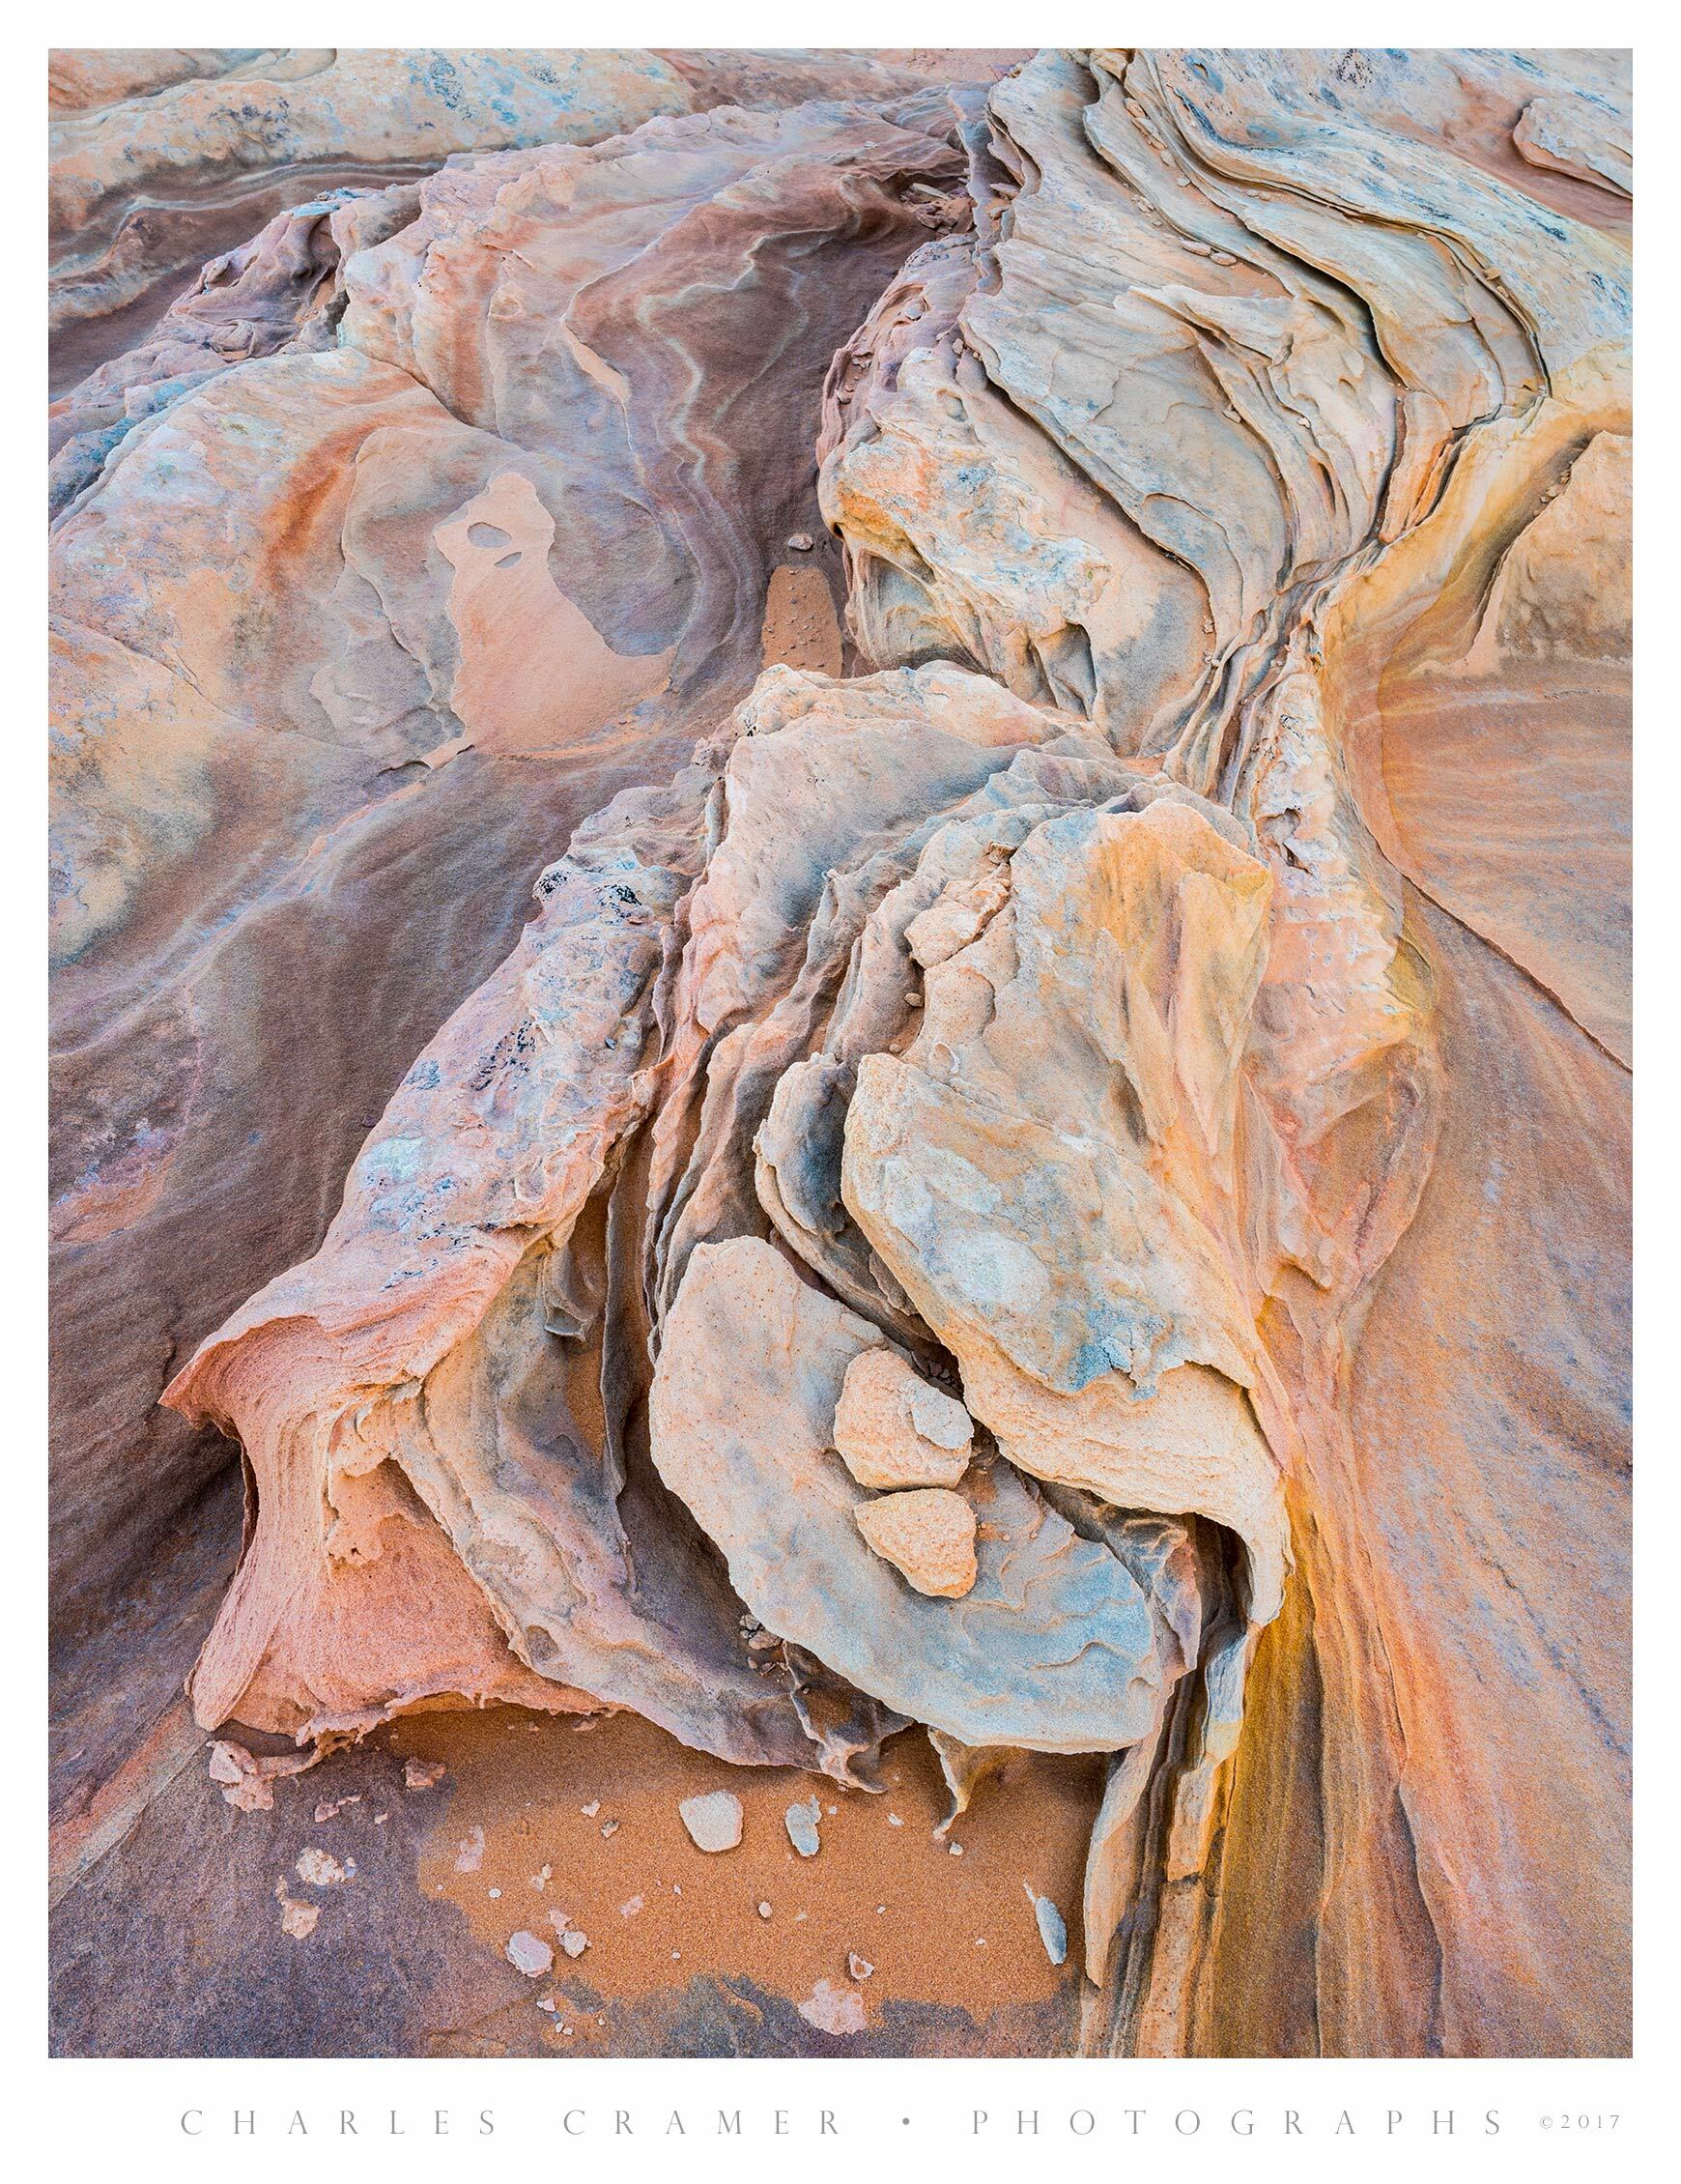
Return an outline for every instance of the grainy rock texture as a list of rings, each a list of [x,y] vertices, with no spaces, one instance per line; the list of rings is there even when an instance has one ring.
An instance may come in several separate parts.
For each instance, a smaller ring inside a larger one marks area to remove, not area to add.
[[[779,109],[815,99],[888,99],[954,79],[990,80],[1019,54],[922,50],[872,54],[838,49],[763,52],[515,49],[117,49],[54,53],[49,59],[51,269],[49,290],[57,385],[63,386],[129,344],[215,251],[242,243],[267,219],[329,188],[425,174],[449,158],[543,144],[595,142],[653,117],[728,106]]]
[[[248,1477],[240,1568],[191,1675],[192,1710],[254,1827],[285,1769],[414,1710],[505,1701],[555,1740],[627,1709],[704,1757],[708,1813],[753,1769],[804,1769],[848,1812],[895,1797],[887,1740],[919,1724],[952,1797],[930,1849],[1033,1764],[1098,1768],[1083,1881],[1008,1880],[1026,1945],[1085,1998],[1057,2038],[1114,2054],[1588,2055],[1628,2048],[1629,158],[1627,66],[1618,55],[1089,51],[1011,57],[840,56],[850,100],[803,105],[810,55],[590,56],[595,143],[489,148],[426,176],[292,203],[61,402],[55,481],[58,1547],[68,1617],[150,1565],[234,1437]],[[882,2007],[862,1935],[782,1991],[786,2044],[865,2053]],[[783,1881],[839,1870],[823,1814],[778,1790],[742,1918],[775,1937]],[[64,73],[66,204],[129,192],[99,146],[112,69]],[[184,1763],[180,1722],[74,1838],[72,1882]],[[144,56],[149,104],[207,114],[252,56]],[[542,1971],[530,1908],[508,1909],[490,1964]],[[648,1911],[626,1893],[588,1921],[591,1969]],[[261,1914],[299,1950],[332,1912],[282,1893]]]

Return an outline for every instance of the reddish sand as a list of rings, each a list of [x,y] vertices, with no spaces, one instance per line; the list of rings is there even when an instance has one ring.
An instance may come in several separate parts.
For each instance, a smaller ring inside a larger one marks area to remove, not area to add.
[[[737,1980],[802,2002],[821,1980],[860,1994],[869,2025],[891,2000],[954,2005],[980,2023],[998,2007],[1046,2000],[1078,1975],[1080,1878],[1101,1762],[1023,1755],[984,1787],[946,1839],[933,1834],[948,1805],[938,1765],[921,1732],[906,1733],[887,1746],[883,1794],[873,1796],[791,1770],[736,1768],[693,1752],[630,1713],[569,1724],[500,1710],[488,1714],[410,1716],[383,1734],[394,1752],[446,1765],[418,1873],[423,1892],[457,1904],[478,1937],[501,1951],[517,1930],[538,1935],[556,1950],[555,1973],[531,1980],[531,2003],[554,1999],[556,2040],[602,2038],[605,2022],[584,2006],[585,1994],[617,2000],[686,1989],[697,1974]],[[744,1804],[743,1839],[735,1851],[704,1854],[688,1839],[677,1807],[684,1796],[728,1788]],[[1053,1968],[1041,1944],[1024,1882],[1058,1904],[1069,1927],[1068,1963]],[[786,1836],[784,1810],[815,1793],[822,1803],[819,1854],[802,1860]],[[576,1961],[561,1954],[551,1913],[563,1913],[589,1940]],[[860,1980],[848,1974],[849,1952],[874,1967]]]

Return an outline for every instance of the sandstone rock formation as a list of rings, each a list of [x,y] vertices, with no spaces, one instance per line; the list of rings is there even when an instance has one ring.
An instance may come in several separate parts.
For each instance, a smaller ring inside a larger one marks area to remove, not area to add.
[[[244,1554],[191,1681],[197,1719],[323,1747],[420,1704],[633,1709],[704,1753],[870,1786],[884,1738],[921,1723],[962,1810],[1010,1753],[1102,1755],[1081,1918],[1087,2045],[1118,2054],[1593,2054],[1628,2045],[1627,1422],[1629,264],[1626,71],[1614,55],[1042,52],[992,87],[655,119],[602,145],[503,151],[284,214],[68,400],[58,524],[64,1561],[84,1587],[237,1437],[250,1477]],[[791,661],[769,610],[784,542],[827,525],[843,560],[845,632]],[[151,1422],[161,1354],[188,1434]],[[1063,1912],[1026,1884],[1046,1953],[1060,1962]],[[550,855],[522,933],[519,876]]]
[[[815,99],[889,99],[951,80],[988,80],[1020,55],[929,50],[873,54],[839,49],[759,52],[516,49],[144,49],[73,50],[49,56],[51,274],[49,322],[55,336],[55,390],[130,344],[209,257],[245,242],[265,221],[331,188],[423,176],[448,158],[546,144],[597,142],[649,119],[727,105],[777,109]]]

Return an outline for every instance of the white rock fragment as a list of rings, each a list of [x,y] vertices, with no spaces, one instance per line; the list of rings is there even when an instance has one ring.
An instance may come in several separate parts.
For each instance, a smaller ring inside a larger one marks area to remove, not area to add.
[[[683,1799],[678,1808],[685,1827],[696,1847],[706,1853],[722,1853],[737,1847],[742,1839],[743,1808],[738,1797],[725,1790]]]
[[[410,1791],[420,1792],[434,1789],[442,1778],[446,1770],[442,1762],[429,1763],[410,1756],[405,1763],[404,1774],[405,1786]]]
[[[973,1424],[967,1408],[922,1379],[897,1351],[874,1345],[856,1356],[846,1370],[834,1422],[834,1444],[858,1483],[873,1489],[954,1486],[967,1469],[972,1452]]]
[[[866,2020],[861,1997],[853,1990],[840,1988],[825,1979],[819,1979],[810,1998],[797,2005],[799,2015],[815,2028],[834,2037],[862,2032],[866,2029]]]
[[[1032,1904],[1040,1936],[1047,1956],[1053,1966],[1062,1966],[1067,1955],[1067,1930],[1064,1918],[1054,1902],[1037,1892],[1030,1883],[1024,1881],[1024,1891]]]
[[[460,1873],[471,1873],[480,1870],[486,1844],[483,1826],[475,1825],[469,1836],[460,1840],[454,1869]]]
[[[568,1959],[577,1959],[589,1947],[588,1938],[578,1929],[570,1929],[560,1937],[560,1945]]]
[[[812,535],[805,532],[796,532],[787,537],[786,544],[789,549],[801,553],[810,553],[814,545]]]
[[[326,1851],[312,1847],[304,1850],[297,1859],[295,1870],[301,1881],[312,1885],[327,1885],[340,1883],[355,1875],[356,1868],[354,1859],[342,1863]]]
[[[874,1965],[855,1951],[849,1951],[847,1959],[847,1967],[849,1974],[855,1981],[861,1981],[873,1975]]]
[[[580,1807],[581,1816],[594,1818],[600,1811],[600,1798],[595,1798]]]
[[[543,1977],[553,1968],[554,1953],[549,1943],[536,1935],[525,1930],[514,1932],[506,1946],[505,1954],[509,1962],[527,1978]]]
[[[618,1907],[619,1914],[622,1918],[628,1919],[638,1914],[643,1907],[644,1898],[640,1893],[628,1899]]]
[[[801,1857],[812,1857],[817,1854],[820,1848],[818,1825],[820,1809],[818,1801],[814,1796],[808,1802],[792,1804],[785,1810],[784,1825],[791,1844]]]
[[[761,1920],[769,1920],[773,1914],[773,1906],[767,1901],[760,1901],[756,1907],[757,1914]]]

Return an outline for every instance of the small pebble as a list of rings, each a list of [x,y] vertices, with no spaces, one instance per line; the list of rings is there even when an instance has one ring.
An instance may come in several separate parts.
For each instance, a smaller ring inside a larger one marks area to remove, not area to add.
[[[758,1916],[763,1920],[768,1920],[773,1916],[772,1905],[767,1901],[760,1901],[756,1907]]]
[[[573,1928],[560,1936],[560,1944],[568,1959],[577,1959],[589,1947],[587,1937]]]
[[[1053,1966],[1062,1966],[1067,1956],[1067,1925],[1056,1905],[1049,1899],[1037,1893],[1030,1883],[1024,1881],[1024,1890],[1033,1906],[1040,1936],[1047,1956]]]
[[[404,1776],[405,1787],[411,1791],[425,1791],[434,1788],[443,1777],[445,1770],[443,1763],[428,1763],[412,1757],[405,1761]]]
[[[579,1808],[582,1816],[593,1818],[600,1810],[600,1800],[596,1798]]]
[[[509,1962],[526,1976],[533,1978],[545,1975],[553,1968],[554,1956],[551,1946],[539,1937],[522,1929],[509,1939],[505,1953]]]
[[[813,1797],[806,1803],[792,1804],[786,1809],[784,1824],[790,1842],[801,1857],[816,1856],[820,1848],[817,1800]]]
[[[872,1975],[874,1968],[873,1964],[854,1951],[848,1953],[847,1968],[850,1975],[854,1980],[861,1981]]]
[[[737,1847],[742,1839],[743,1808],[738,1797],[726,1790],[684,1799],[679,1803],[679,1812],[686,1829],[698,1849],[710,1853],[722,1853]]]
[[[602,1824],[600,1831],[604,1839],[610,1839],[616,1831],[621,1824],[616,1820],[610,1820]]]
[[[491,1901],[499,1900],[502,1892],[499,1886],[493,1886],[488,1889],[487,1894]]]
[[[804,532],[797,532],[788,536],[786,543],[789,549],[802,553],[808,553],[812,550],[813,540],[811,534]]]

